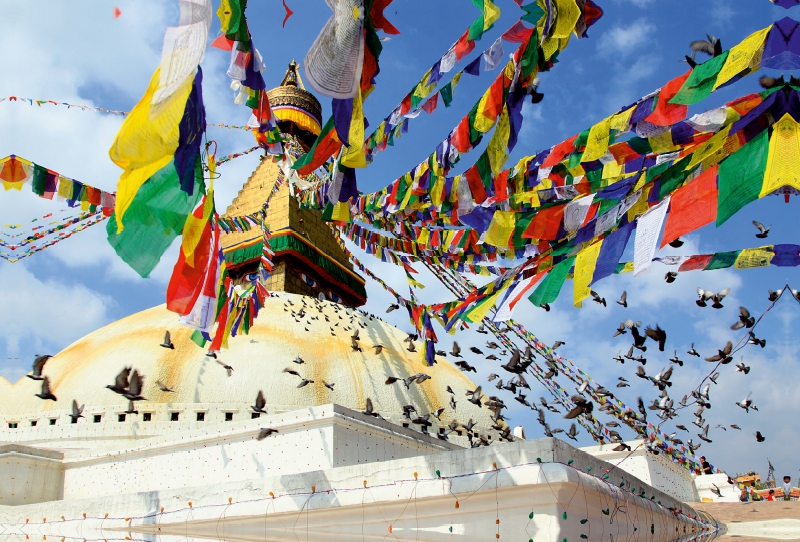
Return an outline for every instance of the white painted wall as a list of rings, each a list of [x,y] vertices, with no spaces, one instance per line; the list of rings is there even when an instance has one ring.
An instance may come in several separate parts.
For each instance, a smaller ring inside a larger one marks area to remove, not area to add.
[[[327,405],[279,414],[241,422],[207,425],[201,429],[196,427],[169,435],[168,429],[174,427],[173,422],[148,422],[155,432],[166,435],[127,443],[114,440],[119,448],[112,448],[66,451],[64,461],[64,500],[79,499],[86,495],[103,496],[168,490],[324,470],[336,467],[387,461],[455,449],[459,447],[383,421],[371,419],[338,406]],[[262,426],[276,428],[279,432],[261,441],[255,440]]]
[[[628,451],[616,452],[612,450],[617,444],[609,444],[580,448],[586,453],[615,465],[619,464],[618,468],[636,477],[682,502],[695,502],[699,501],[694,485],[692,474],[686,470],[660,455],[657,456],[647,452],[644,448],[640,448],[629,455]],[[635,450],[639,442],[632,441],[627,443]]]
[[[697,502],[739,502],[740,490],[735,486],[728,484],[728,475],[721,473],[716,474],[696,476],[694,482],[698,496]],[[716,485],[723,497],[719,497],[712,492],[712,485]]]
[[[28,450],[22,446],[0,446],[0,505],[11,506],[57,500],[63,497],[63,467],[61,461],[61,453],[52,454],[41,450]]]
[[[617,488],[600,478],[602,463],[556,439],[543,439],[471,449],[301,473],[205,485],[201,487],[101,497],[90,495],[54,503],[0,508],[0,525],[5,535],[89,538],[142,538],[141,533],[175,534],[220,539],[309,539],[321,542],[348,542],[363,536],[374,540],[390,537],[388,526],[399,540],[442,541],[459,534],[466,540],[489,540],[499,531],[502,540],[534,539],[541,542],[579,540],[580,534],[614,533],[617,539],[633,539],[645,535],[650,542],[668,542],[701,529],[697,522],[682,515],[675,517],[667,507],[681,506],[662,493],[647,487],[664,505]],[[613,472],[609,480],[618,485],[623,478],[620,471]],[[694,509],[682,507],[685,514],[696,515]],[[605,515],[603,510],[615,510],[615,516]],[[437,473],[455,477],[442,480]],[[574,458],[572,467],[565,463]]]

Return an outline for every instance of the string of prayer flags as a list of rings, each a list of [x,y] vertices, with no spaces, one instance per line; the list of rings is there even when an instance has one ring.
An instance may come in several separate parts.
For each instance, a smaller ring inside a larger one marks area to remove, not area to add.
[[[127,115],[131,112],[110,109],[82,104],[74,104],[63,102],[59,102],[49,99],[45,100],[13,96],[0,97],[0,103],[7,102],[27,103],[30,105],[36,105],[40,107],[43,105],[66,106],[68,110],[73,108],[85,111],[92,111],[123,116]],[[206,123],[207,126],[218,127],[231,129],[251,131],[253,129],[248,126],[239,126],[221,123]]]
[[[106,216],[110,216],[115,206],[115,194],[107,192],[62,175],[24,158],[14,155],[0,159],[0,181],[5,191],[16,190],[21,191],[24,185],[29,184],[33,193],[44,199],[66,202],[69,207],[80,207],[85,211],[102,211]]]
[[[36,244],[30,243],[26,245],[17,245],[16,251],[14,246],[9,246],[0,241],[0,246],[6,246],[12,249],[11,254],[0,250],[0,257],[10,263],[15,263],[25,258],[42,251],[60,242],[65,240],[78,233],[109,218],[102,213],[83,213],[79,218],[73,219],[62,225],[62,227],[53,228],[53,232],[58,234],[54,237],[49,238],[43,237],[35,240]],[[23,252],[18,252],[19,248],[25,248]]]
[[[282,142],[275,118],[272,113],[266,93],[266,85],[262,74],[266,67],[258,50],[254,47],[247,23],[245,11],[248,2],[241,0],[223,0],[217,11],[223,35],[211,44],[232,53],[227,74],[232,80],[231,88],[238,93],[233,101],[238,105],[244,104],[253,111],[247,126],[252,130],[256,140],[267,153],[279,155],[283,154]]]

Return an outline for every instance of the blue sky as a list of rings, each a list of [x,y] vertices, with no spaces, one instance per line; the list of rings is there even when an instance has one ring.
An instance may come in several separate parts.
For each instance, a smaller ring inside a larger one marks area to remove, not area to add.
[[[786,15],[800,19],[800,9],[783,10],[764,0],[597,0],[606,13],[583,40],[572,40],[552,71],[541,75],[542,104],[525,106],[525,124],[512,160],[548,147],[580,131],[687,70],[681,61],[690,41],[710,33],[720,37],[725,48]],[[0,96],[13,95],[129,110],[141,96],[158,62],[164,28],[177,23],[177,2],[153,0],[87,1],[79,12],[56,0],[16,4],[0,7],[3,17],[17,21],[0,36],[0,48],[11,53],[0,56]],[[652,399],[656,388],[634,382],[632,363],[620,367],[611,358],[630,343],[610,336],[625,317],[660,325],[668,331],[667,353],[648,358],[648,373],[664,367],[674,348],[684,353],[692,342],[703,355],[740,336],[729,330],[740,304],[759,315],[768,305],[766,291],[788,283],[800,289],[800,274],[793,268],[685,273],[671,286],[661,280],[667,268],[655,263],[649,277],[615,276],[595,286],[610,301],[627,289],[630,307],[586,305],[585,309],[573,309],[569,282],[550,314],[523,303],[515,316],[545,342],[566,341],[560,351],[611,389],[622,375],[634,384],[618,394],[631,405],[638,395]],[[6,332],[0,338],[0,373],[13,382],[24,374],[34,353],[56,352],[83,335],[118,318],[163,302],[164,290],[177,252],[173,246],[149,280],[137,278],[106,244],[103,226],[98,226],[15,265],[0,262],[0,324]],[[800,412],[795,396],[800,308],[792,299],[782,299],[758,328],[758,335],[768,340],[765,350],[750,345],[741,354],[753,369],[748,377],[724,367],[708,414],[713,442],[700,448],[712,461],[730,472],[765,469],[768,455],[780,473],[798,474],[800,466],[792,452],[800,443],[794,422]],[[106,154],[122,118],[59,107],[33,107],[3,102],[0,107],[0,155],[18,154],[65,175],[113,191],[119,173]],[[385,12],[402,33],[385,43],[377,89],[366,102],[365,113],[374,128],[479,14],[469,0],[395,1]],[[267,64],[267,84],[278,85],[291,59],[300,61],[331,13],[323,0],[286,0],[295,13],[282,29],[283,9],[279,0],[251,0],[247,13],[253,37]],[[358,176],[361,190],[378,190],[425,158],[465,114],[498,72],[463,76],[452,107],[412,120],[409,132]],[[754,202],[720,228],[708,226],[689,236],[681,250],[666,249],[663,254],[693,254],[760,246],[751,219],[774,225],[768,243],[797,243],[797,202],[770,197]],[[210,48],[204,61],[204,89],[209,121],[243,125],[250,113],[233,105],[226,75],[227,54]],[[29,193],[3,193],[0,202],[1,223],[21,222],[58,209],[57,204],[36,199]],[[217,194],[218,208],[225,208],[259,160],[252,154],[221,166]],[[710,365],[684,355],[686,366],[675,370],[673,396],[688,394]],[[496,0],[504,15],[457,70],[495,40],[521,14],[513,0]],[[707,101],[692,108],[691,114],[758,90],[757,77],[750,77],[713,94]],[[209,127],[208,135],[219,142],[219,155],[240,151],[254,145],[248,133]],[[714,290],[733,288],[723,310],[699,309],[694,303],[696,287]],[[382,314],[392,298],[369,282],[367,310]],[[426,289],[419,294],[426,303],[447,300],[450,295],[423,272]],[[524,424],[529,436],[539,436],[533,412],[511,408],[512,425]],[[374,268],[399,290],[405,290],[403,274],[391,266],[374,262]],[[747,415],[733,404],[751,391],[761,411]],[[479,367],[478,384],[495,368],[487,360],[471,359]],[[396,311],[385,318],[405,330],[411,327]],[[715,430],[715,424],[740,424],[743,432]],[[483,336],[458,336],[462,345],[479,344]],[[461,168],[468,167],[478,155],[477,150],[462,160]],[[757,445],[752,433],[760,429],[768,441]],[[690,415],[683,415],[679,422],[693,428]],[[118,20],[111,17],[114,4],[123,12]],[[568,427],[552,414],[551,425]],[[535,385],[531,397],[545,394]],[[452,339],[441,333],[446,349]],[[326,117],[330,100],[322,100]]]

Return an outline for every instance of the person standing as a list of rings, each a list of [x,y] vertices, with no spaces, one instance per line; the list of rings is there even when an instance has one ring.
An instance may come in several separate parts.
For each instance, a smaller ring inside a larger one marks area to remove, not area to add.
[[[790,476],[787,475],[783,477],[783,483],[784,501],[789,501],[792,488],[791,480]]]

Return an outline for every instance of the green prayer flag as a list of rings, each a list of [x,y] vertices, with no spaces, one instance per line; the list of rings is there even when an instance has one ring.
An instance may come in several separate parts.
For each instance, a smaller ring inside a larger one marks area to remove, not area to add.
[[[660,179],[659,192],[659,201],[678,188],[684,181],[699,165],[689,170],[685,169],[693,157],[687,156],[675,163],[670,168],[663,172]]]
[[[148,179],[137,192],[123,219],[124,227],[123,232],[118,232],[116,217],[112,216],[107,222],[107,233],[109,242],[119,256],[143,278],[148,277],[172,242],[182,231],[187,218],[205,193],[201,162],[198,156],[195,166],[194,187],[191,197],[180,188],[180,180],[172,161]]]
[[[668,102],[671,104],[692,105],[701,101],[711,94],[718,75],[722,69],[728,56],[729,52],[725,51],[724,53],[705,62],[696,66],[682,86],[678,93]]]
[[[768,154],[768,134],[765,130],[720,164],[718,178],[718,207],[716,225],[721,225],[748,203],[757,199],[761,191]]]
[[[521,20],[525,21],[535,26],[538,22],[546,13],[535,3],[537,2],[533,2],[529,4],[521,7],[526,14],[521,17]]]
[[[321,216],[322,220],[327,222],[332,221],[332,215],[334,207],[332,203],[328,202],[325,207],[323,211]]]
[[[37,164],[33,164],[32,186],[32,190],[36,195],[40,196],[44,195],[47,183],[47,179],[48,173],[46,169],[41,166]]]
[[[484,32],[484,21],[485,13],[483,0],[472,0],[472,3],[482,12],[471,25],[468,29],[468,40],[480,40]]]
[[[441,87],[439,92],[446,107],[450,107],[453,99],[452,81]]]
[[[318,147],[321,149],[326,147],[330,144],[328,140],[331,132],[335,132],[335,120],[333,116],[331,116],[326,123],[309,151],[305,154],[299,157],[292,166],[292,169],[299,170],[313,163]]]
[[[520,70],[520,77],[522,80],[526,80],[535,72],[538,67],[539,57],[538,32],[534,29],[519,62]]]
[[[540,306],[543,303],[551,303],[556,300],[567,277],[574,263],[575,258],[574,256],[564,260],[558,264],[554,266],[532,294],[528,298],[530,302],[536,306]]]
[[[200,347],[203,348],[207,342],[202,333],[200,330],[195,330],[191,336],[191,340]]]
[[[627,140],[628,145],[632,150],[641,155],[648,154],[652,152],[652,147],[648,139],[637,136],[634,136]]]
[[[574,146],[576,150],[581,149],[585,149],[587,144],[589,135],[591,128],[587,128],[578,134],[577,138],[574,142]]]
[[[493,185],[493,178],[490,160],[487,152],[485,150],[476,163],[477,169],[479,173],[484,187],[489,194],[494,194]]]
[[[728,268],[734,265],[737,258],[741,251],[731,251],[729,252],[721,252],[714,254],[712,258],[704,269],[705,270],[712,270]]]
[[[669,169],[670,165],[669,162],[662,162],[662,163],[649,168],[646,172],[646,184],[652,181],[656,178],[660,176]]]

